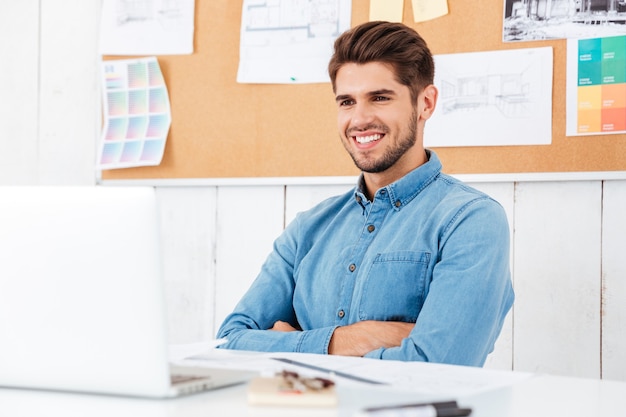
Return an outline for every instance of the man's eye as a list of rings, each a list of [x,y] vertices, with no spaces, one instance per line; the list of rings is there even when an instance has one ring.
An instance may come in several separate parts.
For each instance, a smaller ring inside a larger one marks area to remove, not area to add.
[[[376,96],[375,98],[374,96],[374,101],[387,101],[388,99],[388,97],[382,96]]]
[[[354,101],[352,100],[343,100],[339,102],[339,106],[348,106],[354,104]]]

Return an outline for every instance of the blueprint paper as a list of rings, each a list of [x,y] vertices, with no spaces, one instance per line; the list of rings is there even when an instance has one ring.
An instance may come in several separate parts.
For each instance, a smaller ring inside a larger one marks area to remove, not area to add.
[[[104,124],[97,157],[97,168],[108,169],[155,165],[161,162],[171,121],[170,105],[166,86],[157,59],[153,57],[139,59],[103,61],[102,65],[103,81],[103,104]]]
[[[333,45],[336,38],[351,26],[351,0],[275,0],[271,1],[245,0],[243,4],[240,43],[240,59],[237,77],[238,83],[265,83],[288,84],[329,82],[327,66],[333,51]]]
[[[189,54],[193,53],[194,13],[194,0],[103,0],[100,27],[100,54],[105,55],[158,55]]]
[[[423,143],[428,147],[529,145],[551,144],[552,139],[552,92],[553,56],[551,47],[452,54],[435,56],[435,84],[440,92],[434,114],[426,123]]]

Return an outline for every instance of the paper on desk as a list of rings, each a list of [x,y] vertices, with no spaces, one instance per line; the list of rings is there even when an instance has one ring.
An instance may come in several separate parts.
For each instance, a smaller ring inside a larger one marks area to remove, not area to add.
[[[206,354],[212,351],[216,347],[226,342],[226,339],[222,338],[187,344],[173,344],[169,345],[169,356],[171,361],[176,362],[183,360],[186,358],[198,355]]]
[[[386,386],[398,390],[417,392],[437,396],[449,396],[458,397],[471,395],[511,385],[531,377],[529,373],[491,370],[487,369],[418,362],[393,361],[353,357],[296,353],[265,353],[237,351],[222,349],[215,349],[209,352],[181,360],[181,364],[231,369],[252,370],[267,374],[287,368],[305,374],[319,374],[308,369],[286,364],[274,360],[271,358],[286,358],[367,379],[385,382]],[[337,383],[344,386],[351,385],[363,386],[365,383],[335,376]]]

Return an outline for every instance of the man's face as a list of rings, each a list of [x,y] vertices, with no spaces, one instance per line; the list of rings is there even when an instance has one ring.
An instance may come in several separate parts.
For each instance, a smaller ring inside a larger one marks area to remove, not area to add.
[[[411,155],[418,152],[424,153],[421,143],[414,147],[417,139],[417,109],[412,101],[409,88],[397,82],[390,67],[377,61],[365,64],[348,63],[342,66],[336,75],[336,101],[338,108],[338,127],[343,144],[359,169],[369,173],[378,173],[393,170],[401,171],[402,175],[415,167],[411,165]]]

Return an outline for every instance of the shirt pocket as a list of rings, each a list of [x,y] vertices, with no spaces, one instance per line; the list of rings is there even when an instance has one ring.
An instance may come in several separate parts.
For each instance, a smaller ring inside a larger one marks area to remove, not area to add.
[[[429,252],[398,251],[378,254],[373,261],[365,278],[359,304],[359,320],[367,320],[415,322],[424,302],[425,282],[430,256]]]

